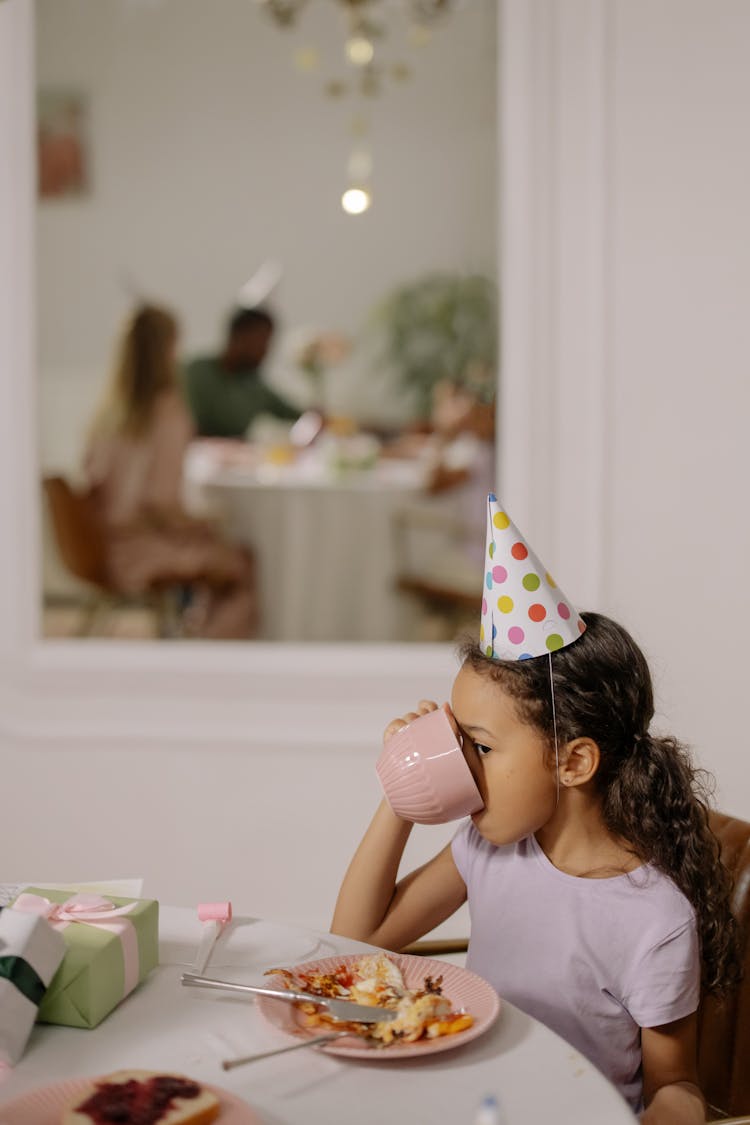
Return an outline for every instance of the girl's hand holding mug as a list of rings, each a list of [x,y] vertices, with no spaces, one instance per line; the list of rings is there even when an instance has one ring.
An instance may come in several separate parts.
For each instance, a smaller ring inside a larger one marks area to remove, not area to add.
[[[383,738],[384,744],[395,734],[423,715],[438,710],[438,705],[435,701],[427,700],[420,700],[415,711],[409,712],[403,716],[392,720],[385,729]]]
[[[461,738],[454,720],[445,707],[441,708],[434,701],[422,700],[415,710],[388,724],[384,733],[384,746],[376,767],[388,803],[399,817],[416,823],[435,824],[461,818],[482,809],[483,802],[475,781],[463,754]]]

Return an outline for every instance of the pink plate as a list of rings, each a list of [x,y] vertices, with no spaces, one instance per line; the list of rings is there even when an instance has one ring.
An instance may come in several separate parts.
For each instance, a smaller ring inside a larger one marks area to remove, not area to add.
[[[480,976],[448,962],[413,955],[389,953],[389,957],[399,967],[408,988],[422,988],[425,977],[443,977],[442,992],[452,1003],[454,1010],[465,1010],[474,1017],[473,1025],[462,1032],[429,1040],[394,1044],[380,1049],[364,1045],[354,1036],[337,1040],[320,1048],[327,1053],[349,1058],[361,1058],[378,1061],[420,1057],[459,1047],[482,1035],[496,1020],[500,1007],[500,1000],[494,988]],[[302,1014],[290,1002],[258,996],[257,1006],[263,1016],[276,1027],[297,1038],[311,1038],[325,1029],[304,1027]],[[291,968],[292,972],[313,970],[329,973],[341,965],[349,965],[358,961],[362,955],[347,955],[308,962]]]
[[[0,1125],[59,1125],[61,1114],[68,1102],[86,1089],[91,1079],[87,1078],[77,1078],[37,1088],[4,1105],[0,1103]],[[206,1083],[200,1083],[219,1098],[221,1106],[220,1125],[262,1125],[261,1119],[246,1102],[225,1090]]]

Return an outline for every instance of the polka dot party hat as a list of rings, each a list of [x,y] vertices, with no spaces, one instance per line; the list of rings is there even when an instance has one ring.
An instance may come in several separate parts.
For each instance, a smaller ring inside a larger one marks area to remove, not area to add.
[[[526,542],[493,493],[488,498],[486,554],[480,637],[480,644],[486,656],[499,660],[522,660],[549,654],[575,641],[585,630],[585,623]]]

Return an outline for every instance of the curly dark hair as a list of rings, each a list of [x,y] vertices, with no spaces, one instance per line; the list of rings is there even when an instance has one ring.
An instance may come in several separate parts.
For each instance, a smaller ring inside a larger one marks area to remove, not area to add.
[[[720,996],[738,981],[740,974],[736,923],[730,908],[731,878],[720,858],[720,847],[707,821],[713,781],[705,771],[694,767],[688,749],[673,737],[659,737],[648,731],[655,710],[651,677],[644,654],[626,630],[605,615],[582,613],[587,629],[578,640],[553,653],[550,660],[498,661],[489,659],[472,641],[461,645],[461,658],[475,671],[494,680],[514,698],[520,718],[536,727],[554,751],[555,724],[560,746],[578,737],[589,737],[598,745],[601,757],[595,779],[601,798],[604,821],[609,831],[627,843],[638,858],[654,865],[670,877],[691,903],[696,914],[701,951],[703,989]],[[553,682],[555,711],[553,716],[550,674]]]

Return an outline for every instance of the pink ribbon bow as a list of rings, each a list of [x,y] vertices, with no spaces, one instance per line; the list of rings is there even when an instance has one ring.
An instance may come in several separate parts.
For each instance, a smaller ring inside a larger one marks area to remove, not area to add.
[[[63,903],[55,903],[37,894],[21,893],[13,904],[13,908],[46,918],[55,929],[61,930],[74,923],[86,924],[116,934],[122,944],[124,968],[124,996],[132,991],[139,982],[139,958],[137,934],[131,921],[123,916],[132,911],[138,903],[133,902],[117,908],[109,899],[97,894],[76,893]]]

